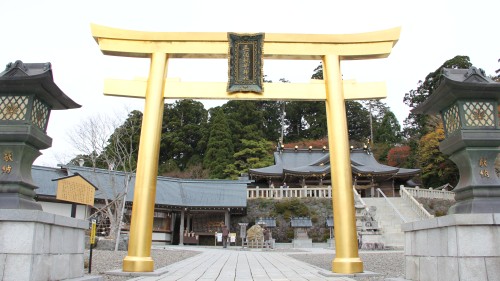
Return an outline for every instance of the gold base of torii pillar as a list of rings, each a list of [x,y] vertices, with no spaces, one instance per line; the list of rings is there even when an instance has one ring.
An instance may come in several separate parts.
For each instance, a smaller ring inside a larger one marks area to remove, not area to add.
[[[352,173],[350,163],[345,105],[345,100],[354,99],[378,99],[386,97],[385,83],[368,83],[358,84],[352,81],[343,81],[340,69],[340,60],[386,58],[399,38],[400,28],[357,34],[332,35],[310,34],[266,34],[264,44],[264,59],[302,59],[323,61],[324,81],[300,84],[288,83],[264,83],[264,93],[226,93],[226,83],[196,82],[188,83],[166,79],[167,58],[228,58],[228,44],[227,33],[195,33],[145,32],[117,29],[91,24],[92,34],[105,55],[151,58],[149,78],[130,81],[112,80],[105,80],[105,94],[109,95],[146,98],[140,142],[128,253],[123,262],[123,272],[153,272],[154,263],[151,257],[152,228],[156,190],[156,181],[163,106],[164,98],[175,99],[218,99],[277,100],[322,100],[326,102],[333,194],[332,198],[335,229],[336,256],[332,263],[332,272],[349,274],[363,272],[363,265],[358,253],[355,219],[354,198],[352,191]]]

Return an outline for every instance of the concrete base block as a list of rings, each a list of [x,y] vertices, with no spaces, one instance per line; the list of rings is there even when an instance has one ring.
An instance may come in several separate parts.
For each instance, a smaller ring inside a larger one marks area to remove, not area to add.
[[[362,232],[361,235],[361,249],[366,250],[383,250],[384,248],[384,244],[383,239],[381,234],[370,232]]]
[[[406,244],[405,251],[405,278],[415,281],[422,280],[445,280],[449,281],[470,280],[480,281],[495,280],[500,276],[500,230],[500,214],[456,214],[410,223],[404,224],[402,228],[405,233]]]
[[[85,280],[84,273],[84,234],[89,222],[51,214],[36,210],[22,210],[0,209],[0,280],[26,280],[35,281],[77,279]]]
[[[312,248],[312,239],[293,239],[292,244],[293,244],[293,248]]]
[[[335,249],[335,239],[333,238],[329,239],[328,238],[327,243],[329,248]]]

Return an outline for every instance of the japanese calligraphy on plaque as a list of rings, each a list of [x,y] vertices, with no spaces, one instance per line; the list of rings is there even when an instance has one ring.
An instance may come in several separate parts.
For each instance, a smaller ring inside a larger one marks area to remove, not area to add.
[[[488,166],[486,158],[483,157],[479,159],[479,167],[482,168],[480,171],[480,173],[481,177],[485,177],[489,178],[489,173],[487,169],[483,169],[485,168]]]
[[[76,174],[71,176],[63,178],[58,179],[56,199],[93,206],[94,202],[95,191],[97,188],[85,179],[79,174]]]
[[[3,153],[3,160],[5,164],[1,166],[2,174],[10,174],[12,171],[12,166],[8,163],[13,162],[13,153],[9,151],[7,151]]]
[[[263,92],[263,73],[262,69],[263,65],[263,53],[264,33],[252,34],[244,34],[228,33],[229,51],[229,80],[227,88],[227,92]]]

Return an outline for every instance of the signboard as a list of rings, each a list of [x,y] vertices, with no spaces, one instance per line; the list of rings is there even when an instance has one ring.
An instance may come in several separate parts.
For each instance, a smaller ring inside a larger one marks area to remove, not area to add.
[[[92,220],[91,228],[90,239],[90,244],[95,244],[96,230],[96,220]]]
[[[58,179],[56,180],[58,181],[56,199],[76,203],[93,206],[94,205],[95,187],[81,176],[78,174],[69,177]]]
[[[229,234],[230,242],[231,243],[235,243],[236,241],[236,233],[231,233]]]
[[[262,72],[263,64],[263,55],[264,33],[252,34],[244,34],[228,33],[229,51],[229,80],[227,90],[229,92],[252,92],[263,93],[263,76]]]

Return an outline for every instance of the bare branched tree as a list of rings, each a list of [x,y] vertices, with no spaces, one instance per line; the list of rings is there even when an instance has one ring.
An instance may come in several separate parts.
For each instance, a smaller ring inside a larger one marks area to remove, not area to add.
[[[99,189],[105,201],[104,206],[97,212],[104,214],[109,221],[110,225],[108,238],[115,240],[115,251],[118,249],[119,239],[124,217],[126,198],[129,190],[129,186],[136,168],[136,163],[137,147],[133,141],[139,133],[140,127],[133,124],[126,124],[131,122],[129,118],[124,122],[117,119],[112,119],[105,116],[93,116],[79,123],[69,135],[70,142],[84,159],[86,164],[95,169],[101,167],[107,168],[108,178],[107,183],[100,182],[100,178],[94,174],[93,182]],[[117,177],[118,172],[124,176]],[[102,186],[106,184],[109,186]]]

